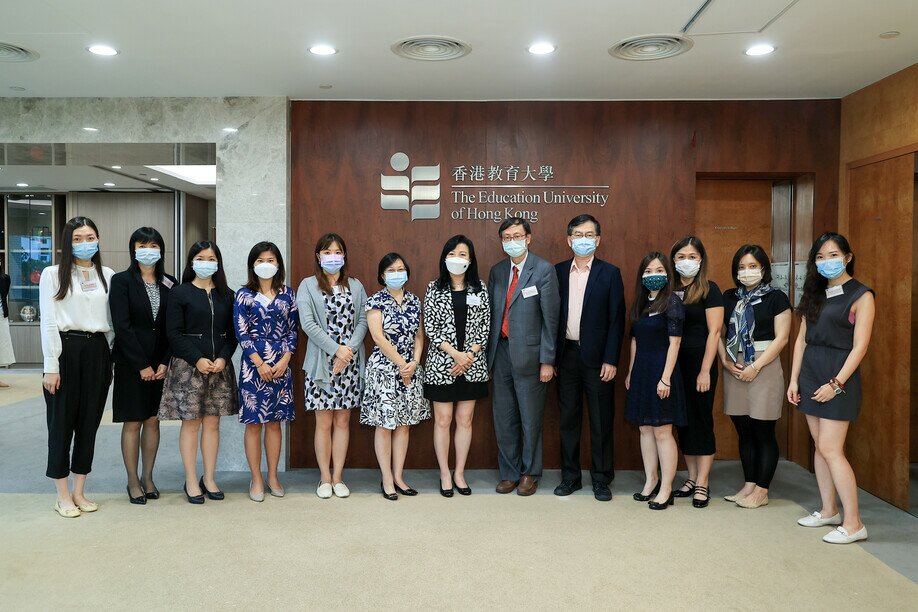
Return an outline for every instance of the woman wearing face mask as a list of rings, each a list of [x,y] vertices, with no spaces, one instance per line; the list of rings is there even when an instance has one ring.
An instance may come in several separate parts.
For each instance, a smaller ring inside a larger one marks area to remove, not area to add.
[[[0,309],[3,309],[0,313],[0,365],[5,366],[9,366],[16,363],[10,331],[8,298],[11,285],[11,279],[9,275],[4,272],[0,271]],[[7,382],[0,381],[0,388],[7,388],[10,386]]]
[[[463,473],[471,442],[473,415],[476,401],[487,396],[488,369],[483,349],[487,344],[490,322],[488,293],[478,276],[477,261],[472,241],[458,234],[446,242],[441,253],[439,278],[429,283],[424,303],[424,330],[429,339],[424,382],[424,395],[433,405],[435,419],[434,446],[440,469],[440,493],[445,497],[452,497],[454,487],[462,495],[472,494]],[[456,422],[455,443],[456,469],[451,477],[449,469],[450,428],[454,413]]]
[[[265,484],[261,471],[262,429],[268,472],[267,487],[272,496],[283,497],[285,492],[278,479],[278,469],[282,440],[281,423],[295,418],[292,384],[292,374],[289,363],[296,350],[298,331],[296,299],[293,290],[285,285],[285,273],[283,259],[278,247],[273,242],[259,242],[250,249],[247,262],[248,283],[237,291],[234,307],[235,335],[243,354],[240,367],[239,384],[239,421],[245,425],[245,450],[252,476],[249,486],[249,498],[257,502],[263,501]]]
[[[57,499],[54,508],[61,517],[70,518],[98,510],[98,504],[87,499],[84,493],[86,477],[92,467],[95,438],[102,416],[112,375],[110,346],[114,336],[108,298],[113,270],[102,265],[99,250],[99,232],[90,218],[78,216],[69,220],[62,230],[61,243],[70,246],[62,249],[59,265],[46,267],[41,273],[39,285],[42,348],[44,360],[43,388],[47,411],[48,438],[48,459],[46,475],[55,481]],[[73,473],[73,490],[69,486],[69,476]]]
[[[222,500],[225,496],[214,480],[219,444],[219,417],[237,414],[239,409],[236,381],[232,367],[227,367],[237,346],[233,316],[233,294],[227,284],[221,252],[214,241],[200,241],[191,246],[187,257],[181,285],[172,290],[167,311],[167,335],[173,355],[166,377],[158,416],[159,420],[182,420],[179,442],[186,480],[183,488],[189,504],[203,504],[205,499]],[[196,470],[199,431],[204,473],[198,481]]]
[[[403,288],[410,276],[408,265],[398,253],[388,253],[379,262],[377,280],[386,287],[370,297],[366,303],[368,325],[375,344],[366,366],[366,379],[360,415],[360,423],[375,427],[375,449],[382,476],[380,487],[383,496],[389,500],[397,500],[399,495],[414,496],[418,493],[404,482],[403,473],[409,438],[409,427],[430,418],[430,407],[423,395],[423,372],[419,364],[423,346],[423,333],[420,326],[421,304],[417,296]]]
[[[351,410],[359,407],[363,383],[363,370],[365,362],[364,339],[367,331],[366,312],[366,294],[362,283],[348,274],[346,245],[342,237],[332,232],[320,237],[315,246],[315,275],[302,280],[296,293],[301,326],[309,340],[303,365],[305,376],[305,410],[315,413],[316,422],[314,445],[321,477],[315,494],[322,499],[348,497],[350,492],[343,480],[343,471],[349,443],[349,429]]]
[[[775,425],[783,410],[784,383],[783,372],[779,357],[788,341],[791,319],[791,306],[786,293],[769,286],[772,279],[770,261],[764,249],[757,245],[748,244],[739,248],[732,261],[732,275],[737,288],[724,292],[724,331],[718,351],[724,367],[724,410],[734,423],[738,436],[740,458],[743,468],[745,484],[738,492],[725,498],[741,507],[752,509],[768,504],[768,490],[777,465],[779,452],[775,432]]]
[[[723,297],[718,285],[707,278],[707,259],[703,244],[697,237],[687,236],[673,245],[671,255],[678,276],[677,293],[682,298],[685,309],[685,321],[679,355],[679,361],[686,401],[687,426],[677,428],[679,441],[688,469],[688,480],[674,493],[676,497],[693,497],[693,507],[704,508],[709,504],[709,476],[715,453],[713,406],[719,368],[716,364],[718,347],[723,323]]]
[[[175,278],[165,273],[162,258],[165,246],[161,233],[150,227],[140,227],[129,239],[129,250],[132,260],[128,269],[112,276],[110,303],[115,336],[114,347],[113,421],[122,423],[121,448],[128,479],[127,490],[130,503],[142,505],[148,500],[159,499],[159,493],[153,481],[153,469],[159,445],[160,434],[157,416],[168,365],[171,356],[165,326],[166,311],[172,288],[178,284]],[[140,454],[143,458],[143,479],[138,474]]]
[[[651,510],[663,510],[674,503],[672,488],[678,461],[678,452],[672,430],[673,426],[686,426],[685,400],[678,360],[684,317],[684,308],[681,300],[672,291],[673,276],[667,256],[658,252],[650,252],[642,261],[637,272],[636,298],[631,308],[632,334],[629,371],[625,381],[627,397],[625,418],[640,429],[640,443],[645,472],[645,484],[642,491],[633,495],[635,501],[646,502]],[[658,465],[662,476],[658,478]]]
[[[846,238],[836,233],[826,232],[816,240],[809,253],[806,276],[799,308],[802,320],[795,347],[790,384],[787,391],[787,399],[804,413],[815,445],[815,472],[822,502],[821,510],[798,520],[799,525],[810,527],[838,526],[822,538],[827,543],[847,544],[867,539],[867,532],[859,513],[855,475],[844,453],[845,440],[849,425],[858,415],[861,398],[861,384],[859,366],[865,355],[870,341],[875,314],[875,303],[873,291],[852,277],[854,273],[854,256]],[[836,491],[841,500],[844,512],[844,522],[837,508]]]

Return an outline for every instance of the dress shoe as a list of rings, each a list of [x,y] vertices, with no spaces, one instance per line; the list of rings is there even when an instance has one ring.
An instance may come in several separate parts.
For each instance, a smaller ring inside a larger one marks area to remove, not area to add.
[[[757,502],[750,501],[750,497],[745,497],[736,501],[736,505],[743,508],[749,509],[753,509],[768,505],[769,501],[767,494],[761,501]]]
[[[836,544],[848,544],[867,539],[868,536],[867,531],[865,526],[851,535],[844,527],[839,526],[827,534],[822,538],[824,542]]]
[[[660,482],[658,482],[652,491],[647,495],[642,494],[641,492],[637,492],[633,494],[633,500],[640,502],[647,502],[657,495],[660,489]]]
[[[669,506],[674,505],[674,495],[672,492],[667,501],[660,503],[652,500],[648,502],[649,509],[654,510],[666,510]]]
[[[347,498],[350,494],[349,488],[342,482],[340,482],[333,485],[333,491],[336,497],[341,498]]]
[[[130,488],[129,484],[126,488],[130,503],[140,505],[145,505],[147,498],[145,493],[141,487],[141,496],[133,497],[130,492]]]
[[[563,497],[571,495],[574,492],[582,488],[582,483],[578,480],[562,480],[560,484],[554,489],[554,495]]]
[[[829,525],[834,526],[838,526],[842,524],[840,513],[837,513],[833,516],[827,518],[823,518],[820,513],[820,512],[816,511],[811,514],[798,520],[797,523],[802,526],[807,527],[820,527]]]
[[[263,490],[257,493],[253,492],[252,487],[254,482],[250,480],[249,489],[249,497],[252,501],[257,502],[263,502],[265,498],[264,492]]]
[[[333,493],[333,488],[331,483],[325,482],[320,482],[316,490],[316,495],[321,499],[328,499],[332,497]]]
[[[516,488],[520,481],[502,480],[498,484],[496,488],[496,492],[500,494],[509,494]]]
[[[681,487],[678,490],[674,491],[674,496],[680,498],[684,498],[693,496],[695,491],[696,485],[695,481],[689,479],[685,481]],[[683,490],[683,487],[688,487],[688,490]]]
[[[693,507],[698,508],[703,508],[707,507],[710,501],[710,496],[709,489],[704,486],[700,486],[696,485],[694,491],[694,495],[692,501]],[[703,495],[705,499],[698,499],[696,496],[699,495]]]
[[[452,487],[448,489],[443,489],[441,485],[440,490],[440,492],[441,496],[449,498],[453,497],[454,491]]]
[[[398,500],[398,493],[387,493],[382,482],[381,481],[380,486],[383,497],[388,500],[393,501]]]
[[[199,482],[199,486],[204,493],[207,497],[209,499],[217,501],[222,500],[226,497],[223,492],[219,490],[215,491],[210,491],[206,489],[202,476]]]
[[[594,482],[592,486],[593,490],[594,498],[599,501],[612,501],[612,494],[610,489],[607,484],[600,482]]]
[[[268,483],[267,487],[269,492],[271,496],[279,498],[283,498],[285,495],[285,490],[283,486],[280,486],[276,489],[272,487]]]
[[[183,483],[183,490],[189,503],[197,505],[204,504],[205,502],[205,497],[203,493],[199,495],[193,496],[188,493],[187,488],[187,483]]]
[[[405,488],[407,489],[402,489],[399,485],[395,484],[395,487],[398,494],[406,496],[414,496],[418,495],[418,491],[417,491],[410,487]]]
[[[160,493],[154,485],[151,490],[145,490],[145,495],[147,500],[155,500],[160,498]]]
[[[517,490],[517,494],[521,496],[530,496],[536,493],[538,486],[538,481],[529,475],[523,475],[520,481]]]
[[[463,487],[455,486],[456,491],[461,495],[466,496],[470,496],[472,493],[472,489],[469,487]]]
[[[746,497],[747,496],[740,493],[739,493],[731,495],[725,496],[724,495],[724,500],[729,502],[733,502],[735,503],[742,499]]]
[[[59,500],[52,508],[62,517],[67,518],[76,518],[80,516],[82,511],[77,507],[69,508],[65,509],[61,507]]]
[[[77,505],[78,509],[83,513],[90,513],[95,512],[99,509],[99,505],[95,502],[89,501],[88,500],[83,503]]]

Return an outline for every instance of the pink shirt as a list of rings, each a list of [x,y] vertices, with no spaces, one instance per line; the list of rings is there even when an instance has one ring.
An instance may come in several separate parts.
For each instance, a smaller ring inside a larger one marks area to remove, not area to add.
[[[572,262],[569,279],[569,291],[568,312],[566,332],[566,338],[575,341],[580,341],[580,324],[585,292],[590,271],[593,261],[592,256],[587,263],[582,267],[578,267],[576,263],[576,259]]]

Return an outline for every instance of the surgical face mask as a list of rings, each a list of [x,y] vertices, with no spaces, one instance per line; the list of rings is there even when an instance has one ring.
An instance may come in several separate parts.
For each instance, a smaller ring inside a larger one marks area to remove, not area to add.
[[[514,240],[503,243],[503,249],[506,254],[511,257],[520,257],[525,253],[527,248],[525,238],[520,240]]]
[[[581,238],[573,238],[571,242],[571,247],[573,251],[577,256],[584,257],[593,254],[596,249],[596,238],[589,238],[583,237]]]
[[[746,270],[740,270],[737,275],[738,280],[746,287],[752,287],[761,282],[763,275],[762,269],[748,269]]]
[[[831,259],[816,262],[816,267],[819,274],[828,279],[835,279],[842,275],[846,268],[844,258],[833,258]]]
[[[446,268],[449,272],[456,275],[463,274],[468,268],[470,264],[470,261],[461,257],[449,257],[445,259]]]
[[[329,274],[335,274],[343,267],[345,262],[344,255],[338,254],[321,254],[319,257],[321,269]]]
[[[194,260],[192,263],[192,268],[198,278],[203,279],[207,279],[214,275],[217,271],[219,266],[218,262],[214,261]]]
[[[148,266],[154,266],[161,258],[161,253],[159,249],[153,248],[140,248],[135,250],[135,259],[141,264]]]
[[[90,260],[99,250],[99,244],[97,240],[93,242],[88,242],[72,243],[72,253],[75,258],[81,260]]]
[[[684,259],[676,262],[674,266],[676,270],[682,277],[693,278],[700,272],[701,262],[697,260]]]
[[[396,272],[386,272],[384,275],[385,282],[388,288],[399,289],[405,285],[408,279],[408,275],[407,271],[398,271]]]
[[[278,272],[279,268],[274,264],[265,262],[254,265],[253,270],[258,277],[265,280],[273,278]]]
[[[642,282],[645,288],[646,288],[650,291],[657,291],[663,288],[667,283],[667,276],[664,274],[647,274],[642,277]]]

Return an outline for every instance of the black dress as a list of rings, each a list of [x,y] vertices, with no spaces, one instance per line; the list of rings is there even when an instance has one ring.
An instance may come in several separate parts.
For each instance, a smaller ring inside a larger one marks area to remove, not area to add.
[[[428,400],[438,402],[454,402],[476,400],[487,397],[487,382],[469,382],[464,375],[459,375],[452,384],[444,385],[436,385],[428,383],[424,385],[424,395]],[[457,341],[457,346],[461,347],[465,346],[467,315],[468,308],[467,303],[467,291],[463,289],[458,291],[451,291],[452,306],[454,311]]]

